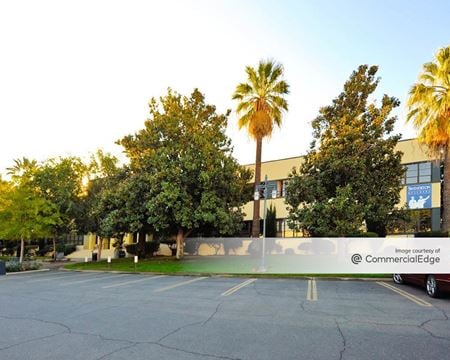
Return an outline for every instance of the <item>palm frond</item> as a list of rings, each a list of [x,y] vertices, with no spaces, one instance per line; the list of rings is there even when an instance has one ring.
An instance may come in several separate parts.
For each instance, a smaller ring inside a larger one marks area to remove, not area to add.
[[[238,100],[236,111],[238,115],[238,122],[239,128],[247,127],[249,134],[254,138],[269,136],[272,132],[274,124],[280,126],[283,112],[288,110],[288,104],[284,96],[289,93],[289,86],[286,81],[282,79],[284,72],[282,65],[272,60],[261,60],[256,68],[248,66],[245,69],[247,76],[247,82],[238,84],[232,97],[234,100]]]
[[[424,63],[422,72],[419,76],[419,81],[411,87],[407,103],[408,109],[407,122],[412,122],[415,127],[420,131],[419,140],[429,146],[430,148],[435,149],[450,145],[450,46],[439,50],[433,62]]]

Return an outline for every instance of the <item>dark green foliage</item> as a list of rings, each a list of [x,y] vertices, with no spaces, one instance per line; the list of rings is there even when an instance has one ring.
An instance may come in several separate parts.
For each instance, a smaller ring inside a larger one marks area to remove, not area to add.
[[[59,213],[61,218],[61,222],[54,226],[52,235],[57,237],[75,231],[79,231],[83,230],[83,222],[84,216],[82,198],[83,189],[82,181],[87,171],[86,167],[80,159],[76,157],[65,157],[67,158],[50,159],[41,165],[36,167],[32,178],[31,183],[38,191],[40,195],[55,206]]]
[[[416,237],[449,237],[449,233],[445,231],[432,231],[430,232],[418,232],[413,235]]]
[[[184,248],[185,252],[186,252],[192,255],[196,255],[198,254],[198,250],[201,244],[201,241],[197,239],[193,238],[187,238],[185,242],[185,246]]]
[[[104,238],[121,238],[126,231],[133,232],[128,223],[127,212],[129,210],[126,205],[127,199],[126,189],[124,187],[129,175],[127,168],[119,168],[117,164],[118,159],[101,151],[97,151],[96,155],[92,157],[90,166],[91,178],[88,184],[87,193],[84,202],[86,218],[84,223],[86,231],[92,232]]]
[[[159,242],[151,241],[147,242],[145,242],[145,254],[152,256],[154,252],[156,252],[159,250],[160,244]],[[125,245],[125,248],[128,253],[132,255],[137,255],[141,258],[144,254],[140,254],[139,244],[137,243],[132,243],[134,244],[129,244]]]
[[[276,229],[276,209],[271,203],[268,209],[267,208],[266,221],[266,237],[271,238],[276,237],[277,230]]]
[[[362,232],[358,233],[347,235],[347,237],[379,237],[379,235],[377,233],[373,232]]]
[[[53,251],[53,247],[49,245],[43,245],[45,246],[40,246],[38,252],[37,250],[37,255],[40,256],[44,256],[48,253],[52,251]]]
[[[138,210],[135,218],[130,216],[127,221],[135,227],[148,227],[144,230],[167,235],[176,235],[180,245],[193,230],[212,225],[221,236],[235,233],[240,226],[243,216],[240,207],[251,198],[251,194],[245,191],[251,176],[250,172],[238,164],[232,156],[230,140],[225,133],[228,115],[217,114],[215,107],[206,103],[203,95],[197,89],[188,97],[184,97],[169,90],[168,94],[159,101],[153,98],[150,102],[150,118],[145,123],[145,128],[136,134],[125,137],[119,143],[123,145],[131,162],[130,166],[132,177],[126,193],[128,198]]]
[[[60,243],[59,242],[56,246],[56,252],[60,253],[64,253],[64,255],[68,255],[76,251],[76,247],[75,245]]]
[[[312,122],[314,139],[310,149],[298,171],[293,170],[287,190],[286,200],[289,206],[289,216],[291,225],[298,229],[304,229],[312,236],[323,236],[334,233],[343,236],[359,231],[364,222],[368,231],[384,236],[393,215],[395,206],[400,200],[401,179],[404,171],[401,165],[401,153],[394,149],[400,137],[392,134],[396,117],[390,116],[390,111],[399,105],[399,101],[395,98],[384,95],[379,106],[368,103],[368,98],[375,90],[379,81],[376,77],[377,66],[361,65],[344,85],[344,91],[333,101],[332,105],[321,108],[319,116]]]
[[[185,244],[185,252],[186,252],[192,255],[197,255],[199,248],[203,243],[214,249],[217,256],[222,247],[225,255],[229,255],[231,251],[235,250],[242,246],[242,238],[187,238]]]

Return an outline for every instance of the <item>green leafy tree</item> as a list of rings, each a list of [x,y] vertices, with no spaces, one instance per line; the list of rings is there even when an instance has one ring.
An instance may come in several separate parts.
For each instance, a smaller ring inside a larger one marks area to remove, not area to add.
[[[288,104],[285,97],[289,92],[289,86],[283,78],[284,72],[282,65],[272,61],[260,61],[257,68],[246,66],[247,82],[238,84],[232,97],[233,99],[239,101],[236,110],[239,117],[238,123],[239,128],[246,127],[250,136],[256,141],[256,153],[254,181],[254,191],[256,192],[261,180],[261,165],[262,143],[263,138],[271,136],[274,125],[281,126],[282,116],[283,112],[288,110]],[[260,227],[260,200],[254,200],[252,231],[252,237],[259,237]]]
[[[115,238],[121,241],[128,230],[125,220],[125,199],[126,195],[122,190],[123,186],[123,182],[127,180],[127,170],[118,166],[118,159],[110,154],[99,150],[91,158],[89,166],[89,181],[87,185],[87,191],[84,200],[84,211],[86,218],[84,223],[86,231],[94,233],[99,237],[99,251],[98,255],[101,259],[101,252],[103,243],[103,239],[108,239]]]
[[[14,165],[11,167],[7,168],[7,173],[11,176],[11,180],[16,184],[25,184],[29,183],[34,179],[34,175],[38,167],[38,164],[36,160],[24,157],[20,159],[13,159]]]
[[[409,93],[407,121],[411,121],[419,131],[419,141],[427,145],[430,150],[438,154],[443,154],[444,171],[443,194],[443,213],[442,217],[443,221],[442,225],[443,231],[450,231],[450,129],[449,125],[450,119],[450,45],[439,50],[433,62],[425,63],[417,83],[413,85]]]
[[[319,116],[312,122],[314,140],[308,153],[298,171],[293,171],[290,176],[291,180],[288,186],[286,199],[289,209],[291,225],[306,230],[313,236],[330,234],[347,235],[356,230],[365,222],[368,230],[384,236],[394,210],[400,199],[401,180],[404,172],[401,163],[401,153],[394,149],[400,137],[392,134],[396,117],[390,115],[391,110],[400,104],[396,98],[383,95],[380,107],[373,103],[368,103],[368,97],[376,90],[379,80],[376,76],[378,68],[374,66],[361,65],[344,85],[344,91],[328,106],[321,108]]]
[[[83,231],[83,222],[84,218],[83,207],[83,201],[84,191],[83,180],[87,173],[87,169],[84,163],[78,157],[67,157],[65,158],[50,159],[35,169],[31,183],[38,191],[41,196],[52,203],[58,210],[62,221],[56,224],[52,231],[53,246],[56,250],[56,240],[63,235],[73,232]],[[56,251],[53,252],[56,260]]]
[[[170,90],[167,95],[161,98],[159,102],[155,99],[150,100],[150,117],[145,123],[145,128],[134,135],[127,136],[120,141],[130,159],[130,166],[137,186],[129,190],[141,194],[140,198],[146,209],[145,224],[151,228],[152,232],[163,233],[176,238],[178,259],[183,258],[185,238],[194,230],[204,226],[213,225],[222,235],[234,233],[241,224],[243,216],[240,208],[249,198],[245,191],[247,182],[251,179],[251,173],[243,167],[233,158],[230,140],[225,134],[228,114],[217,114],[215,106],[207,104],[204,97],[198,90],[194,90],[190,97],[182,96]],[[130,198],[138,196],[130,193]],[[138,224],[143,220],[138,218]]]
[[[58,210],[54,204],[40,196],[36,191],[25,185],[15,186],[8,186],[4,184],[0,187],[0,237],[10,240],[15,240],[20,241],[21,247],[19,262],[22,263],[24,255],[24,241],[46,237],[50,235],[54,227],[59,225],[61,221]]]

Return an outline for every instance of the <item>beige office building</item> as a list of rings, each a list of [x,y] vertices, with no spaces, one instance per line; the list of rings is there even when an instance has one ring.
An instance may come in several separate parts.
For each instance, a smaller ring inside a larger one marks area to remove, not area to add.
[[[440,227],[441,205],[441,175],[440,162],[428,152],[426,147],[418,143],[416,139],[398,141],[396,149],[403,153],[402,162],[406,169],[403,181],[404,186],[400,193],[401,199],[399,206],[407,206],[412,213],[413,222],[398,232],[405,234],[426,231],[439,231]],[[293,231],[289,226],[287,221],[288,213],[285,202],[286,187],[288,180],[288,176],[294,166],[298,168],[303,160],[303,156],[289,158],[264,162],[263,161],[261,171],[262,180],[266,174],[268,181],[276,190],[276,197],[269,200],[267,206],[271,204],[276,208],[277,222],[277,237],[289,237],[302,236],[301,233]],[[245,218],[245,227],[243,235],[250,235],[253,215],[253,202],[249,202],[244,206]],[[260,217],[263,218],[263,207],[261,201],[260,210]],[[254,171],[254,163],[246,166]]]

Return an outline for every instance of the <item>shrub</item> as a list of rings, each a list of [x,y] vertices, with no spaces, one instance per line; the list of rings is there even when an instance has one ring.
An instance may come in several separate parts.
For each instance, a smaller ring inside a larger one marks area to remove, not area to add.
[[[21,271],[21,267],[19,262],[15,261],[7,261],[5,264],[6,272],[17,272]]]
[[[192,255],[196,255],[201,244],[201,241],[197,239],[187,239],[185,243],[184,250],[185,252],[190,254]]]
[[[225,254],[228,254],[229,249],[239,247],[238,243],[234,240],[240,240],[231,238],[227,239],[217,238],[191,238],[186,240],[185,244],[184,251],[192,255],[197,255],[200,245],[205,244],[214,249],[216,256],[221,249],[223,244]],[[239,243],[242,245],[242,242]]]
[[[2,254],[8,256],[13,256],[16,251],[16,247],[13,247],[8,244],[7,245],[2,251]]]
[[[358,232],[360,233],[356,233],[348,235],[347,237],[378,237],[378,234],[374,232]]]
[[[68,255],[76,251],[76,246],[74,245],[66,245],[64,248],[64,255]]]
[[[145,242],[145,254],[152,256],[155,251],[156,253],[159,249],[160,243],[155,241]],[[139,250],[138,245],[138,243],[132,243],[134,244],[129,244],[125,245],[126,250],[129,254],[134,255],[138,255]]]
[[[6,272],[15,272],[31,270],[37,270],[40,268],[40,264],[34,261],[24,262],[21,264],[16,260],[10,260],[5,263]]]
[[[243,242],[242,239],[238,238],[227,238],[225,239],[224,239],[223,243],[225,255],[228,255],[231,249],[232,250],[237,249],[241,247],[242,247]]]
[[[35,256],[36,256],[38,250],[38,246],[36,245],[26,245],[24,249],[24,256],[28,257]]]
[[[44,256],[48,253],[52,251],[53,251],[53,247],[49,245],[45,245],[47,246],[40,247],[38,251],[37,252],[38,256]]]
[[[29,261],[31,262],[24,262],[22,265],[22,269],[23,271],[30,270],[38,270],[40,268],[40,264],[34,261]]]
[[[418,232],[414,234],[414,237],[447,237],[449,236],[448,232],[435,231],[432,231],[428,232]]]
[[[56,252],[59,253],[64,253],[64,255],[68,255],[76,251],[76,247],[75,245],[60,243],[56,245]]]
[[[250,255],[256,257],[261,256],[262,252],[263,240],[260,238],[251,241],[249,244],[247,251]],[[272,252],[278,253],[282,252],[282,247],[278,242],[277,244],[276,238],[266,238],[265,241],[265,251],[266,255],[270,254],[274,253]]]

